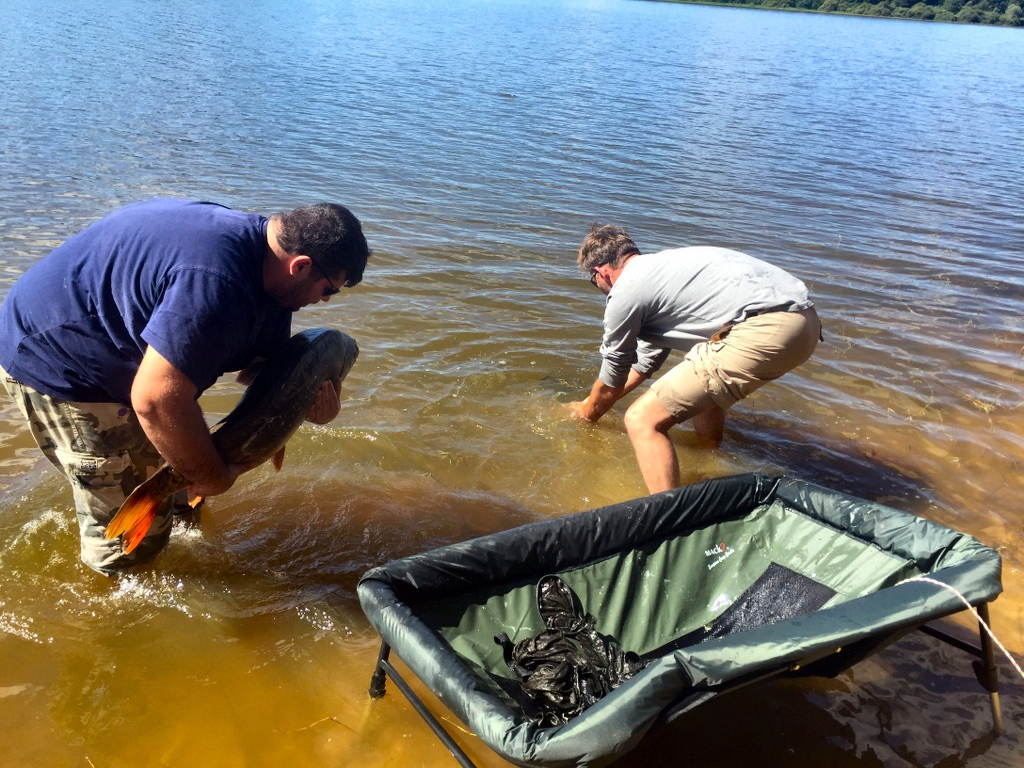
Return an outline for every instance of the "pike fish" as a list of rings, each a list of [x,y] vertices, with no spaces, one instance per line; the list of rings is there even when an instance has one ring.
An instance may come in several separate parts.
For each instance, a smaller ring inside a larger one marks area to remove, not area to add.
[[[323,382],[346,377],[358,355],[358,346],[351,337],[334,329],[312,329],[295,334],[264,363],[233,410],[210,430],[214,445],[226,464],[259,463],[271,458],[277,471],[282,467],[285,445],[304,420]],[[107,540],[122,536],[126,553],[135,549],[148,531],[164,499],[187,486],[185,478],[166,462],[155,474],[136,488],[124,502],[105,530]],[[194,507],[201,502],[200,498],[191,502]]]

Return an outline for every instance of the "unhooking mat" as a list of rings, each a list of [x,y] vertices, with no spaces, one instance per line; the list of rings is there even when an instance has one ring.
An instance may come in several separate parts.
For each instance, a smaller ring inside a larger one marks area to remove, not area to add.
[[[929,620],[960,611],[963,606],[950,591],[919,582],[893,586],[907,578],[923,574],[955,587],[974,604],[990,600],[1001,592],[999,554],[971,537],[905,513],[796,480],[751,474],[717,479],[612,506],[524,526],[389,563],[366,573],[357,586],[361,604],[372,625],[418,677],[476,734],[506,759],[523,766],[601,766],[630,749],[653,724],[703,703],[716,694],[766,674],[833,676]],[[547,629],[537,605],[537,583],[552,574],[568,585],[602,637],[642,658],[645,666],[566,723],[552,726],[522,689],[496,636],[519,644]]]

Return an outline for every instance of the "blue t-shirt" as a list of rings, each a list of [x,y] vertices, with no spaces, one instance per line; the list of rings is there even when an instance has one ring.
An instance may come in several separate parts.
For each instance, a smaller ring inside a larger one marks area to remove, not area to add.
[[[242,369],[257,356],[265,356],[289,337],[291,312],[277,303],[263,288],[263,262],[267,247],[265,218],[210,203],[179,200],[156,200],[127,206],[90,225],[32,266],[14,285],[0,308],[0,364],[13,378],[45,394],[71,401],[130,403],[131,386],[147,346],[151,346],[188,377],[202,393],[224,372]]]

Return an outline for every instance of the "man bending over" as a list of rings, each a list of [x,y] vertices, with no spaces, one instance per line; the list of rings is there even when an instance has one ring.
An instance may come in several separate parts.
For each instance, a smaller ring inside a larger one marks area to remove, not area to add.
[[[226,371],[237,371],[268,355],[289,339],[292,314],[360,282],[370,254],[358,219],[344,206],[324,202],[267,218],[209,203],[169,199],[138,203],[115,211],[74,236],[30,268],[12,288],[0,308],[0,379],[29,423],[34,438],[44,454],[71,483],[79,522],[82,561],[95,570],[109,576],[152,558],[168,543],[173,513],[188,510],[184,491],[165,504],[137,549],[127,554],[121,539],[106,540],[104,530],[128,494],[165,460],[188,480],[191,494],[208,497],[226,492],[248,466],[224,464],[214,446],[196,398]],[[340,381],[325,381],[306,419],[323,425],[339,414]]]
[[[821,325],[804,284],[781,269],[740,252],[716,247],[686,247],[643,255],[622,228],[595,224],[578,251],[577,264],[606,296],[601,372],[586,400],[569,404],[576,417],[595,423],[619,400],[660,368],[673,348],[687,352],[683,361],[653,384],[626,412],[625,423],[645,481],[651,494],[679,486],[680,475],[675,449],[667,433],[672,426],[691,419],[703,445],[716,448],[723,436],[725,411],[764,384],[778,378],[810,358],[821,336]]]

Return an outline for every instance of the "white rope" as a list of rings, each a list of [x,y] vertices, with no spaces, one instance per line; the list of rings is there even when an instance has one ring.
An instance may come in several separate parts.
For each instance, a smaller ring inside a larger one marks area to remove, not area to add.
[[[962,601],[995,643],[1007,658],[1019,674],[1024,678],[1024,671],[999,640],[989,626],[980,616],[964,595],[950,585],[927,577],[914,577],[899,582],[894,586],[898,586],[912,582],[926,582],[946,589],[952,592]]]

